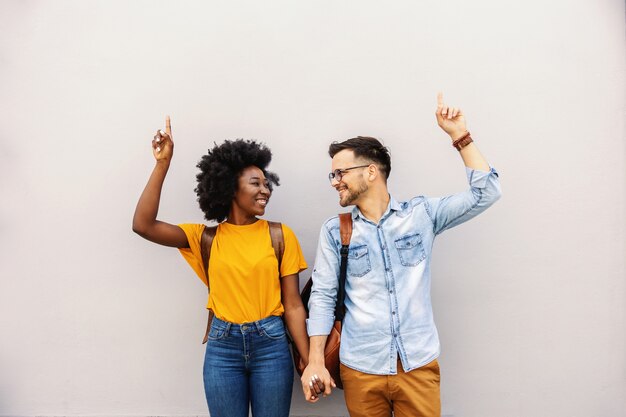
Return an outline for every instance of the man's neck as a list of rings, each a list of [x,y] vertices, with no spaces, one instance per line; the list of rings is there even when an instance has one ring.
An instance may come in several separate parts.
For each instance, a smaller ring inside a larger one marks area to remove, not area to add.
[[[379,193],[374,193],[365,197],[363,201],[358,203],[357,206],[365,218],[377,224],[380,220],[387,209],[390,201],[390,196],[386,188]]]

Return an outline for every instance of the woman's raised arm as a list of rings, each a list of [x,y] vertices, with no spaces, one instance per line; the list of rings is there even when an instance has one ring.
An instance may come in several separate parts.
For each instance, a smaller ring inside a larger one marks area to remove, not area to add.
[[[156,164],[145,188],[141,195],[136,207],[133,219],[133,231],[148,240],[162,245],[181,248],[189,247],[187,238],[183,230],[178,226],[157,220],[161,191],[173,154],[173,145],[170,116],[166,116],[166,131],[158,130],[152,142],[153,154],[156,160]]]

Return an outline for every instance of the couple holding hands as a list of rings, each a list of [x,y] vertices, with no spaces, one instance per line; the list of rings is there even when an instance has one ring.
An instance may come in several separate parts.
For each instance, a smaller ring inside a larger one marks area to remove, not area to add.
[[[341,241],[338,216],[331,217],[322,225],[315,261],[308,319],[299,292],[299,273],[308,268],[296,236],[288,226],[260,219],[280,178],[267,170],[273,154],[265,145],[249,140],[227,141],[210,149],[199,161],[196,191],[205,220],[219,223],[213,228],[200,224],[170,224],[157,219],[161,191],[173,154],[172,131],[169,116],[164,130],[158,130],[151,144],[156,164],[137,205],[133,220],[133,231],[154,243],[177,248],[210,290],[207,307],[211,315],[203,372],[206,397],[211,417],[247,417],[250,409],[254,417],[288,417],[290,408],[294,370],[286,332],[290,334],[303,363],[302,390],[307,401],[314,402],[331,393],[335,385],[324,365],[324,345],[333,325],[339,273]],[[438,125],[449,135],[466,168],[469,190],[441,198],[418,196],[406,201],[397,201],[388,193],[387,182],[391,169],[390,151],[375,138],[362,136],[330,144],[331,170],[329,184],[337,190],[341,207],[352,206],[352,236],[349,248],[340,362],[346,404],[351,416],[440,416],[439,340],[433,317],[430,293],[431,254],[435,236],[482,213],[500,197],[499,175],[484,159],[466,128],[465,118],[460,109],[447,106],[439,93],[436,114]],[[270,235],[277,224],[282,236],[280,253]]]

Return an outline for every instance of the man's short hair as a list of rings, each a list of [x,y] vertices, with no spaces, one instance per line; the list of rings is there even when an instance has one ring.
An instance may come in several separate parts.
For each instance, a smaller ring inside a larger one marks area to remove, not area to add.
[[[340,142],[333,142],[329,147],[328,152],[331,158],[341,151],[348,149],[353,151],[355,157],[365,159],[372,163],[376,163],[383,174],[385,181],[388,179],[391,169],[391,162],[389,150],[376,138],[370,137],[359,136]]]

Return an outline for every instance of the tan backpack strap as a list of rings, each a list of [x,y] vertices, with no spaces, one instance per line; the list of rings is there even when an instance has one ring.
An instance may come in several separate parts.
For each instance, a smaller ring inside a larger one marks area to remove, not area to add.
[[[212,244],[216,234],[217,226],[208,227],[206,225],[201,237],[201,250],[203,265],[205,270],[206,282],[208,291],[210,294],[210,286],[209,275],[208,270]],[[209,313],[205,335],[203,339],[203,344],[207,343],[209,333],[214,314],[212,310],[209,310]]]
[[[340,213],[339,216],[340,223],[340,227],[341,245],[349,245],[351,239],[352,229],[352,213]]]
[[[203,265],[205,270],[205,274],[208,290],[210,291],[208,268],[211,252],[211,247],[217,231],[217,226],[208,227],[206,225],[201,237],[201,250]]]
[[[278,262],[279,278],[280,276],[280,270],[283,256],[285,248],[283,231],[282,228],[282,224],[279,222],[268,221],[270,236],[272,244]]]

